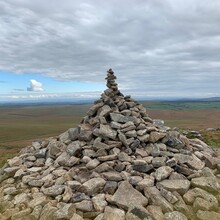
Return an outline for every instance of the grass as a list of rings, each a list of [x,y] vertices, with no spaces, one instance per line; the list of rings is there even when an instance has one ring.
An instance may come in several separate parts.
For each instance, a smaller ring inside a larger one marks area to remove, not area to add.
[[[91,105],[60,105],[54,106],[22,106],[0,107],[0,167],[4,164],[7,159],[17,155],[21,148],[30,145],[33,140],[45,138],[58,135],[71,127],[76,127],[88,110]],[[214,102],[209,104],[205,103],[194,103],[154,102],[143,102],[143,105],[146,107],[150,117],[164,120],[166,125],[173,127],[178,127],[184,129],[189,129],[198,130],[210,127],[218,128],[220,124],[220,102]],[[203,132],[205,140],[210,146],[220,147],[220,132]]]

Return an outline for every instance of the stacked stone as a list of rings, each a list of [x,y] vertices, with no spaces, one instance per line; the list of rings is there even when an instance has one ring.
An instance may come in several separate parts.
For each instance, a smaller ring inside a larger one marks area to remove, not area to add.
[[[129,96],[124,96],[118,90],[113,71],[110,69],[107,74],[107,89],[89,110],[87,114],[77,128],[72,128],[57,137],[37,142],[22,150],[20,155],[9,160],[0,171],[0,219],[9,219],[13,220],[26,219],[42,220],[53,219],[66,219],[77,220],[84,219],[107,220],[134,220],[147,219],[151,220],[194,219],[220,219],[220,152],[214,150],[199,139],[189,139],[178,132],[164,126],[160,121],[151,119],[143,107]]]

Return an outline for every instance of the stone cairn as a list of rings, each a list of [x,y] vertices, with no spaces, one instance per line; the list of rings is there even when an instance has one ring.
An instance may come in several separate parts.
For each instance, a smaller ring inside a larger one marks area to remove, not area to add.
[[[198,139],[189,139],[174,130],[159,124],[148,116],[144,107],[129,96],[124,96],[118,89],[114,72],[110,69],[107,73],[107,89],[89,110],[87,114],[77,128],[72,128],[57,137],[47,139],[42,141],[34,142],[29,146],[21,150],[20,155],[8,160],[6,164],[0,169],[0,220],[25,220],[80,220],[84,219],[107,220],[184,220],[188,219],[209,220],[220,220],[220,152],[214,150],[205,143]]]

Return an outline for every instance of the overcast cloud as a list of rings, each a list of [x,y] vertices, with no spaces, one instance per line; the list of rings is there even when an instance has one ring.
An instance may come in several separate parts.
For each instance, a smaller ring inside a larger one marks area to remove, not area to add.
[[[111,0],[107,1],[99,0],[88,1],[76,0],[4,0],[0,0],[0,48],[1,54],[0,69],[22,74],[27,74],[31,72],[40,73],[60,80],[69,81],[103,82],[106,70],[110,67],[116,72],[121,90],[128,92],[132,95],[178,96],[220,96],[220,30],[219,26],[220,18],[220,0],[128,0]]]

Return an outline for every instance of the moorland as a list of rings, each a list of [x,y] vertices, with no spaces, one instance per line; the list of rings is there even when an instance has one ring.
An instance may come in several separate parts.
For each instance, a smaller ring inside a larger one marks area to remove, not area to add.
[[[82,118],[86,113],[92,104],[65,104],[61,105],[4,105],[0,106],[0,167],[4,164],[7,159],[12,157],[17,154],[20,150],[22,148],[29,145],[32,141],[46,138],[58,135],[71,127],[76,127],[80,122]],[[147,109],[149,116],[154,119],[160,119],[164,120],[166,125],[172,127],[177,127],[183,130],[195,130],[200,131],[204,140],[211,146],[216,147],[220,147],[220,130],[212,131],[207,131],[206,128],[220,128],[220,102],[216,101],[187,102],[182,101],[180,102],[154,102],[142,101],[143,106]]]

